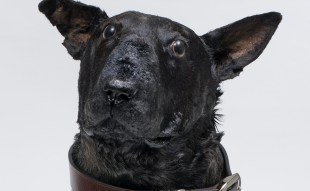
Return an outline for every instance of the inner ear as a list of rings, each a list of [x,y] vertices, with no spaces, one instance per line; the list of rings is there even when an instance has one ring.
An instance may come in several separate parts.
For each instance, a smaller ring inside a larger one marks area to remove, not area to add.
[[[215,70],[215,77],[220,81],[233,78],[236,76],[238,76],[244,67],[256,59],[263,51],[269,42],[282,18],[279,13],[272,12],[264,14],[248,17],[236,22],[210,32],[202,36],[202,38],[208,46],[210,46],[213,51],[213,56],[215,64],[214,68]]]
[[[83,53],[88,41],[90,38],[93,31],[100,22],[100,21],[108,18],[105,12],[97,7],[86,5],[82,3],[69,0],[43,0],[39,5],[39,10],[46,15],[47,19],[48,18],[54,27],[55,25],[59,31],[65,38],[63,44],[67,49],[69,54],[75,59],[81,59]]]

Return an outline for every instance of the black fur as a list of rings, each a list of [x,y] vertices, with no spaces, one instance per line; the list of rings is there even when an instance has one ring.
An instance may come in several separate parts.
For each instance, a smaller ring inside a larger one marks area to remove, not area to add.
[[[216,129],[216,108],[221,92],[218,87],[221,81],[235,77],[251,62],[261,54],[271,38],[281,19],[280,13],[270,13],[249,17],[232,24],[210,32],[200,37],[186,27],[169,19],[135,12],[126,12],[110,18],[100,9],[69,0],[44,0],[39,4],[40,9],[65,38],[64,44],[73,58],[81,60],[79,83],[79,109],[78,122],[80,126],[80,133],[76,136],[73,158],[82,171],[104,182],[118,186],[134,189],[160,190],[201,188],[211,186],[219,182],[224,176],[223,160],[218,146],[222,136]]]

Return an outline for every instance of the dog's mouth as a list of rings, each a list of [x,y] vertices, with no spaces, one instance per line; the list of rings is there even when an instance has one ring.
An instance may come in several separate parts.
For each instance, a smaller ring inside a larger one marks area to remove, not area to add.
[[[129,131],[128,129],[112,118],[108,118],[99,124],[95,126],[85,126],[81,128],[82,132],[80,132],[89,138],[100,139],[104,139],[117,141],[124,142],[129,141],[133,143],[134,142],[138,144],[145,144],[152,148],[160,148],[170,143],[170,142],[173,138],[173,136],[169,136],[161,134],[154,138],[140,137]]]
[[[94,137],[114,139],[124,139],[124,140],[133,138],[134,136],[127,128],[112,117],[111,116],[106,119],[102,120],[102,121],[95,125],[86,125],[82,127],[83,132],[89,137]]]

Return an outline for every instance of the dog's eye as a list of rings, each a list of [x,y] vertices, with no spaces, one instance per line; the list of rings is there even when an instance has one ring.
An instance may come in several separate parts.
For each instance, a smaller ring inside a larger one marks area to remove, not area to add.
[[[104,30],[103,35],[104,39],[107,39],[111,37],[115,34],[116,30],[115,26],[111,25],[108,25]]]
[[[181,40],[177,40],[175,41],[170,45],[170,49],[174,56],[178,57],[182,57],[185,54],[186,46],[185,42]]]

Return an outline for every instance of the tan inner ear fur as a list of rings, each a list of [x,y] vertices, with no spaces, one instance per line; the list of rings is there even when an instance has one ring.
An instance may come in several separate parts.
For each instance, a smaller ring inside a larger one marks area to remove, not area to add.
[[[247,54],[252,51],[254,51],[255,47],[256,47],[265,39],[267,34],[266,31],[269,28],[265,27],[261,27],[260,29],[255,31],[255,33],[252,32],[254,31],[248,31],[249,36],[243,37],[238,34],[239,32],[230,37],[236,40],[235,43],[231,44],[233,45],[229,47],[231,51],[230,56],[231,58],[235,60]],[[238,40],[238,39],[242,39],[243,40]]]
[[[64,10],[63,6],[59,3],[55,11],[52,16],[53,22],[60,24],[69,25],[68,30],[64,33],[61,34],[66,38],[70,38],[77,43],[81,43],[83,44],[87,43],[90,38],[90,35],[87,30],[89,29],[89,24],[84,18],[76,17],[73,15],[78,12],[76,12],[68,10]],[[82,14],[80,11],[78,14]],[[67,14],[71,14],[70,16]],[[85,17],[87,18],[86,14]]]
[[[57,7],[55,11],[52,16],[53,21],[57,23],[59,23],[66,24],[64,23],[65,19],[66,18],[68,13],[67,12],[63,10],[63,6],[61,5],[59,4],[61,3],[57,3]]]
[[[84,44],[87,43],[91,36],[89,35],[91,34],[85,33],[78,33],[74,35],[74,37],[76,40],[77,41]]]

